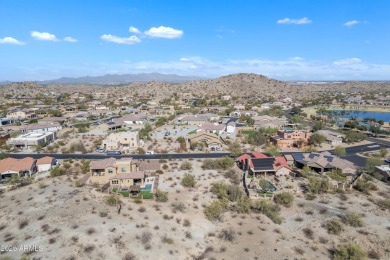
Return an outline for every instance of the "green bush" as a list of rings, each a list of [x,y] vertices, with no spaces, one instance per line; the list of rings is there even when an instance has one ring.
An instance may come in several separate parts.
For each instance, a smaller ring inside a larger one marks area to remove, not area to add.
[[[388,199],[385,199],[378,201],[378,204],[382,207],[388,209],[390,209],[390,198],[386,198]]]
[[[280,208],[275,204],[268,203],[267,201],[263,200],[259,200],[252,204],[252,208],[255,212],[259,212],[265,215],[271,219],[275,224],[281,224],[283,219],[281,218],[279,214],[280,212]]]
[[[286,192],[282,192],[280,193],[275,195],[274,198],[274,202],[277,204],[283,205],[287,207],[290,207],[292,204],[294,200],[294,196],[290,193]]]
[[[328,232],[330,234],[338,235],[339,234],[344,230],[343,227],[342,223],[337,219],[331,219],[326,222],[324,226],[325,228]]]
[[[373,183],[364,179],[358,179],[358,180],[353,188],[368,195],[370,194],[370,191],[378,189],[376,185]]]
[[[51,177],[61,176],[61,175],[65,174],[65,169],[60,167],[53,167],[52,169],[51,167],[50,173]]]
[[[192,169],[192,165],[191,162],[187,161],[185,161],[181,164],[180,169],[183,170],[190,170]]]
[[[310,191],[310,192],[318,194],[321,193],[326,193],[328,190],[330,186],[328,178],[314,177],[309,177],[308,180],[309,180],[308,187]]]
[[[363,222],[361,218],[358,214],[353,212],[349,212],[343,217],[342,218],[343,222],[348,225],[355,227],[361,227],[363,226]]]
[[[205,214],[207,219],[211,221],[220,221],[222,218],[222,216],[225,211],[227,207],[227,204],[221,201],[219,201],[218,200],[210,203],[204,210],[204,214]]]
[[[364,249],[362,249],[358,244],[352,243],[348,243],[350,244],[343,244],[339,245],[337,249],[334,250],[333,255],[333,259],[336,260],[362,260],[367,259],[367,254]]]
[[[186,187],[190,187],[192,188],[196,186],[196,183],[195,176],[190,174],[184,174],[186,175],[182,178],[181,182],[182,186]]]
[[[168,200],[168,192],[161,191],[160,189],[157,189],[156,194],[155,192],[156,201],[161,202],[167,202]]]
[[[115,206],[117,202],[119,205],[120,201],[118,197],[118,199],[113,195],[112,195],[106,198],[106,204],[110,206]]]
[[[81,187],[82,185],[80,181],[81,180],[76,180],[75,183],[76,188],[77,187]]]
[[[224,158],[214,159],[205,159],[203,160],[202,169],[217,170],[226,170],[234,166],[234,161],[232,158],[228,157],[222,157]]]

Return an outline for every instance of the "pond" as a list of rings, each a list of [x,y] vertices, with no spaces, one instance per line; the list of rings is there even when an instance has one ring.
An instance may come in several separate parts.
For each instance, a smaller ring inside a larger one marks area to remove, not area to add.
[[[385,122],[390,122],[390,112],[382,112],[366,111],[346,110],[334,110],[340,113],[344,113],[344,116],[343,114],[339,117],[343,118],[358,117],[363,119],[366,118],[375,118],[377,121],[382,120]]]

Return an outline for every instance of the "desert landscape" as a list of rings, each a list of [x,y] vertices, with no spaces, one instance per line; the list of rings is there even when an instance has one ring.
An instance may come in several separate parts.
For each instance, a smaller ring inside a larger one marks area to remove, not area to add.
[[[379,201],[390,196],[389,188],[379,181],[371,180],[377,188],[368,195],[355,190],[315,195],[310,195],[303,191],[293,192],[294,200],[290,207],[279,205],[282,222],[278,224],[263,214],[252,211],[241,213],[233,209],[228,209],[219,220],[209,221],[204,213],[205,207],[218,198],[212,191],[213,183],[220,182],[239,184],[242,172],[235,166],[227,170],[202,170],[202,160],[194,161],[171,160],[164,162],[169,168],[160,176],[159,189],[167,192],[168,201],[136,200],[122,197],[120,213],[115,205],[107,205],[109,194],[104,194],[92,186],[75,187],[74,181],[82,176],[77,174],[52,178],[43,178],[30,185],[1,194],[1,216],[0,237],[2,245],[29,245],[44,246],[40,252],[2,252],[1,259],[18,259],[23,256],[33,259],[218,259],[328,259],[339,244],[353,242],[361,245],[373,259],[385,259],[389,258],[390,232],[390,212],[382,207]],[[182,186],[182,180],[188,173],[194,176],[196,184],[190,188]],[[354,212],[358,212],[354,222],[348,222],[343,217]],[[339,225],[339,230],[334,230],[326,224],[332,219]],[[180,170],[182,163],[191,164],[191,170]],[[261,199],[274,204],[270,198],[252,198],[252,203]],[[308,181],[300,176],[295,181],[303,185]]]

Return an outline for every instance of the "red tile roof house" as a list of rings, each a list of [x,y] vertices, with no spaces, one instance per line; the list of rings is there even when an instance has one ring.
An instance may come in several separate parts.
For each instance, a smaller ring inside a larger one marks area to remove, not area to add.
[[[36,160],[30,157],[25,157],[27,158],[20,159],[8,158],[1,160],[0,161],[0,170],[1,180],[12,177],[12,175],[16,174],[21,177],[28,175],[30,176],[36,172]]]
[[[276,176],[290,175],[291,169],[286,160],[284,156],[270,157],[256,151],[249,154],[244,154],[237,158],[237,162],[239,167],[244,170],[248,170],[248,174],[253,176],[253,175],[257,176],[257,174],[264,173],[265,175],[268,173],[274,174]]]
[[[47,156],[45,157],[38,159],[36,163],[38,173],[39,172],[43,172],[48,171],[53,167],[57,165],[57,161],[56,159],[52,157]]]

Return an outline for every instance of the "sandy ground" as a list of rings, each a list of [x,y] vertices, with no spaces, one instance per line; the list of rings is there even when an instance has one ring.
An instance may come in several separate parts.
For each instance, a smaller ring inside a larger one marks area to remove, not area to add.
[[[383,259],[389,259],[384,250],[390,246],[390,212],[382,210],[374,203],[370,202],[390,194],[389,186],[376,182],[380,190],[369,196],[353,191],[342,196],[338,194],[319,195],[315,200],[305,200],[302,194],[297,196],[292,207],[288,208],[282,207],[281,215],[285,219],[281,225],[275,224],[263,214],[237,214],[233,212],[226,212],[222,222],[213,223],[207,220],[203,213],[203,206],[215,199],[209,190],[212,182],[224,179],[223,174],[209,170],[204,171],[200,169],[201,162],[192,159],[193,169],[189,171],[179,171],[182,161],[166,161],[169,168],[160,177],[159,188],[169,192],[169,201],[165,203],[144,200],[142,204],[136,204],[132,199],[122,199],[123,205],[120,214],[112,207],[105,204],[105,195],[88,186],[75,188],[73,177],[64,176],[53,179],[48,178],[43,181],[47,186],[41,189],[37,183],[1,194],[0,245],[42,245],[42,251],[30,253],[30,258],[51,259],[121,259],[126,253],[131,252],[139,259],[196,259],[326,259],[330,257],[329,249],[342,242],[356,241],[368,250],[374,250],[380,253]],[[345,227],[345,231],[337,236],[328,234],[321,225],[327,220],[351,210],[360,213],[365,224],[362,228]],[[179,183],[184,173],[195,174],[197,181],[197,187],[192,189],[185,188]],[[235,233],[235,239],[231,242],[222,240],[217,236],[222,230],[231,228]],[[144,232],[151,232],[150,247],[143,244],[140,238]],[[1,252],[1,256],[10,256],[17,259],[22,255],[22,251]],[[186,209],[182,212],[172,210],[171,203],[183,203]],[[303,232],[304,227],[314,230],[313,238],[307,238]],[[164,243],[161,238],[166,235],[173,240],[172,244]],[[190,226],[184,225],[186,219],[190,221]],[[101,216],[102,212],[106,212],[108,216]],[[28,223],[23,226],[25,219]]]

